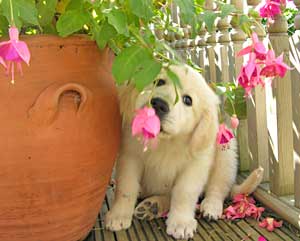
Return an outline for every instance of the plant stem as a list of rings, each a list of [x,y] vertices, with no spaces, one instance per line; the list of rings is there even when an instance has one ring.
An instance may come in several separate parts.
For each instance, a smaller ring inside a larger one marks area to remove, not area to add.
[[[15,26],[14,19],[13,11],[13,7],[12,0],[10,0],[10,4],[11,18],[11,25],[14,26]]]
[[[233,101],[229,98],[227,96],[227,98],[229,101],[231,105],[233,110],[233,114],[236,115],[236,112],[235,107]]]

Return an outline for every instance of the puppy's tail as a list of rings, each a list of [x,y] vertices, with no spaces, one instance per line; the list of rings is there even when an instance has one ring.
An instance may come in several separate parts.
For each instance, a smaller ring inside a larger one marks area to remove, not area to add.
[[[239,185],[235,184],[232,189],[231,192],[230,196],[232,197],[238,194],[250,194],[255,191],[255,190],[261,182],[263,178],[264,170],[262,167],[260,167],[255,170],[240,184]]]

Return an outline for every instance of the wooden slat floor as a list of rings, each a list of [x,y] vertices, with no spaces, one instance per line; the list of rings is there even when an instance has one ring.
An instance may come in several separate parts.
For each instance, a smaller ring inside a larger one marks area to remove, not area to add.
[[[247,240],[257,241],[260,236],[264,236],[269,241],[300,241],[300,234],[296,229],[288,225],[284,225],[282,228],[278,229],[271,233],[259,227],[255,220],[249,219],[232,222],[221,220],[214,222],[209,222],[203,219],[199,219],[198,222],[197,232],[192,240],[197,241],[249,241]],[[111,190],[108,190],[102,209],[98,216],[95,226],[85,241],[164,241],[175,240],[166,234],[165,219],[159,219],[152,221],[142,221],[134,219],[131,228],[127,230],[118,232],[111,232],[104,229],[104,216],[109,209],[111,204],[113,194]]]

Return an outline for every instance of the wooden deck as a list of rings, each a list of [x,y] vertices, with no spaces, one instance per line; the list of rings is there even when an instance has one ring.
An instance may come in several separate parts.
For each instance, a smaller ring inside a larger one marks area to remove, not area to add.
[[[243,241],[250,240],[257,241],[259,236],[263,235],[268,241],[300,241],[300,233],[290,225],[286,224],[281,228],[271,233],[259,227],[256,221],[252,219],[241,220],[234,222],[220,220],[216,222],[209,222],[203,219],[199,219],[197,231],[194,237],[193,241]],[[125,231],[115,232],[111,232],[104,229],[104,216],[110,207],[112,198],[112,191],[108,189],[108,192],[97,220],[95,226],[85,241],[164,241],[175,240],[166,234],[165,219],[159,219],[152,221],[141,221],[134,218],[132,227]]]

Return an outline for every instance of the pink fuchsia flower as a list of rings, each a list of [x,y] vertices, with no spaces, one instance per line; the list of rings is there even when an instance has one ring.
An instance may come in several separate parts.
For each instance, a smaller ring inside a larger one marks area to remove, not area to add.
[[[265,237],[261,236],[258,238],[258,241],[267,241],[267,239]]]
[[[231,121],[231,126],[233,129],[237,129],[237,128],[239,124],[239,120],[235,114],[233,116],[232,114]]]
[[[15,27],[10,27],[9,30],[9,35],[10,39],[9,41],[5,41],[0,43],[0,58],[5,61],[7,62],[7,73],[11,72],[12,78],[12,84],[14,81],[14,63],[17,63],[17,67],[22,75],[22,69],[21,62],[25,62],[28,66],[29,65],[30,57],[30,53],[26,43],[24,41],[20,41],[19,38],[19,32],[17,28]]]
[[[167,218],[169,213],[169,211],[167,211],[163,212],[160,216],[162,218]]]
[[[281,6],[280,1],[268,0],[266,0],[264,4],[259,10],[260,16],[264,18],[268,18],[269,20],[273,20],[275,16],[281,14]]]
[[[256,59],[263,60],[266,58],[267,51],[263,43],[259,41],[258,35],[254,32],[253,32],[251,37],[252,41],[252,45],[245,47],[245,48],[238,52],[237,56],[241,56],[254,52],[256,56],[255,60]]]
[[[2,57],[0,57],[0,64],[1,64],[5,67],[3,68],[7,68],[6,64]]]
[[[228,145],[230,141],[230,140],[234,138],[234,136],[231,130],[228,129],[225,124],[221,124],[219,127],[219,129],[217,135],[217,142],[218,144],[223,146],[224,147],[228,147]]]
[[[260,76],[260,67],[258,63],[256,63],[256,56],[254,53],[250,53],[249,58],[249,60],[247,64],[241,68],[240,74],[238,76],[238,82],[245,90],[245,95],[248,96],[251,94],[251,90],[257,86],[258,84],[262,84],[260,85],[264,86],[264,83]]]
[[[132,124],[132,134],[133,136],[140,135],[143,137],[143,143],[145,147],[145,150],[147,150],[147,143],[148,145],[150,139],[152,139],[156,138],[160,131],[160,121],[153,108],[144,107],[144,108],[137,110],[136,116],[134,118]]]
[[[287,71],[293,69],[291,68],[283,62],[283,54],[276,58],[273,50],[269,50],[266,59],[265,64],[266,66],[261,70],[260,74],[267,77],[273,77],[280,76],[281,78],[284,77]]]
[[[266,229],[271,232],[274,231],[275,228],[278,228],[282,226],[283,222],[281,221],[276,221],[274,218],[268,217],[264,219],[259,223],[259,226]]]

